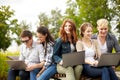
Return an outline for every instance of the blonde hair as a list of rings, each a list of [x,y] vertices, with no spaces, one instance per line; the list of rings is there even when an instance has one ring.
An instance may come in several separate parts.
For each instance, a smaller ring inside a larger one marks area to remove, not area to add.
[[[97,27],[100,27],[98,26],[103,27],[108,27],[109,22],[107,21],[109,20],[103,18],[98,20],[97,21]]]

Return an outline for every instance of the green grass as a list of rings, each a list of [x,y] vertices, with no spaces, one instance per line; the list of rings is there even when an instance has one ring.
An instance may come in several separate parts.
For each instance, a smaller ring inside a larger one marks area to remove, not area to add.
[[[120,71],[120,67],[119,65],[116,69],[116,71]]]
[[[8,56],[12,55],[10,56],[15,55],[19,55],[19,52],[0,52],[0,80],[7,80],[8,71],[9,67],[7,63],[6,64],[6,60],[9,60],[5,57]]]

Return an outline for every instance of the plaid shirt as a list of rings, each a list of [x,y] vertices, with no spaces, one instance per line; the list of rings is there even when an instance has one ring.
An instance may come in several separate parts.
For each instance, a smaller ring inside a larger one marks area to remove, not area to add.
[[[53,46],[51,44],[47,44],[47,48],[46,51],[47,49],[46,56],[45,55],[45,49],[42,47],[43,50],[42,51],[39,56],[40,56],[40,61],[45,61],[45,62],[44,66],[47,67],[52,63],[52,59],[53,51]]]

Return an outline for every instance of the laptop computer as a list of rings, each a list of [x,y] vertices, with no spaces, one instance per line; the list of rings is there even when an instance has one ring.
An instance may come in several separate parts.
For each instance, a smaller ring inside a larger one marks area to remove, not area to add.
[[[63,61],[63,66],[65,67],[69,66],[73,66],[81,64],[84,64],[85,62],[85,51],[79,51],[81,52],[77,52],[67,53],[62,55]]]
[[[99,60],[98,61],[98,65],[95,67],[108,66],[114,66],[118,65],[118,64],[120,60],[120,54],[116,54],[108,53],[106,54],[102,54]]]
[[[19,56],[5,56],[11,60],[18,60],[19,58]]]
[[[24,62],[25,61],[17,60],[8,60],[6,61],[12,69],[19,70],[25,70],[27,66]]]

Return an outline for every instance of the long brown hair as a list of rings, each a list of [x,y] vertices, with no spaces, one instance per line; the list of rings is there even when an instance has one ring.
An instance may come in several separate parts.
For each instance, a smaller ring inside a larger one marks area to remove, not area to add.
[[[44,26],[41,26],[37,28],[37,32],[45,36],[47,33],[46,42],[44,43],[42,43],[44,47],[45,51],[45,55],[43,56],[46,56],[47,52],[47,44],[49,44],[54,45],[54,41],[55,42],[53,37],[52,37],[50,32],[49,32],[48,28]]]
[[[60,29],[59,34],[63,41],[64,42],[66,42],[68,40],[67,35],[67,34],[64,29],[66,23],[69,22],[71,25],[71,29],[72,41],[74,44],[78,39],[77,38],[76,27],[75,22],[73,20],[69,19],[65,19],[63,22],[63,23]]]

